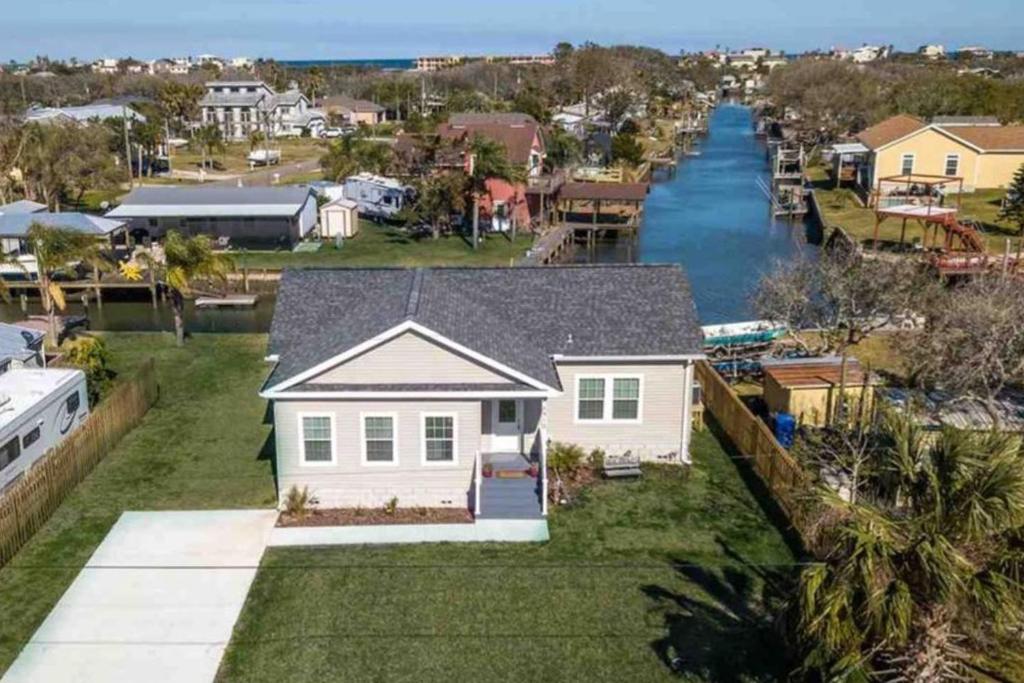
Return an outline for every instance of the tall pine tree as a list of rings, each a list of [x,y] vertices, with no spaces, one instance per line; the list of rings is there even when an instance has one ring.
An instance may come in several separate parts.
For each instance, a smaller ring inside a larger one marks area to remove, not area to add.
[[[999,215],[1000,220],[1008,221],[1016,225],[1020,234],[1024,234],[1024,164],[1022,164],[1015,174],[1013,179],[1007,191],[1003,207],[1001,209]]]

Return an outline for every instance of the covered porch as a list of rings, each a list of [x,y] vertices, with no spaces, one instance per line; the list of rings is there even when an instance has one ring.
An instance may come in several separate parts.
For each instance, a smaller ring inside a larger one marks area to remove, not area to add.
[[[543,519],[547,514],[547,492],[548,484],[546,474],[547,432],[547,412],[545,399],[529,398],[500,398],[483,400],[481,408],[481,450],[478,454],[474,469],[473,502],[474,516],[478,519]]]

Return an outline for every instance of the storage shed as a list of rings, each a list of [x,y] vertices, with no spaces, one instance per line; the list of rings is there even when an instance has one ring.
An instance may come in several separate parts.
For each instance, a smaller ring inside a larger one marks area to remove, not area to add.
[[[321,236],[326,239],[334,238],[340,236],[346,239],[355,236],[359,230],[358,207],[357,202],[341,197],[327,203],[320,208],[320,224]]]
[[[762,365],[764,372],[764,400],[770,413],[791,413],[802,425],[823,426],[835,410],[841,384],[841,358],[833,356],[819,358],[806,358],[764,361]],[[852,410],[871,411],[874,399],[874,381],[855,358],[849,357],[846,365],[845,393]]]

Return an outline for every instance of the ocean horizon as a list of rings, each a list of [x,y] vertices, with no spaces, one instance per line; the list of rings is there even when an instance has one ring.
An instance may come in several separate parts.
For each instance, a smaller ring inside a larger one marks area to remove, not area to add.
[[[281,64],[292,68],[305,69],[317,66],[323,67],[344,66],[388,70],[409,70],[415,67],[416,60],[412,58],[393,58],[391,59],[321,59],[299,60],[277,60]]]

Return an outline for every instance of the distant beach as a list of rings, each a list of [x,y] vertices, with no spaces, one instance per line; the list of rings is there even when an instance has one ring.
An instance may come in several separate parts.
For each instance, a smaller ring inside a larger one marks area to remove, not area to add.
[[[329,67],[346,66],[364,68],[388,70],[407,70],[415,68],[415,59],[331,59],[309,60],[279,60],[279,64],[298,69],[305,69],[317,66],[322,67]]]

